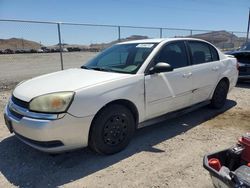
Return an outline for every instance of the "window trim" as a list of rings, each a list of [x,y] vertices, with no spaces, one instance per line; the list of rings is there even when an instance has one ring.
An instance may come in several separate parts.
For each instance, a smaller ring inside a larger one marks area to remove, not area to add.
[[[186,45],[187,40],[178,40],[174,41],[171,41],[167,42],[163,45],[161,47],[158,51],[150,61],[147,66],[144,72],[145,76],[148,75],[150,75],[149,70],[153,65],[154,63],[155,58],[156,58],[164,47],[173,43],[180,42],[182,42],[183,43],[185,47],[185,51],[187,56],[187,66],[183,66],[185,67],[189,67],[188,66],[192,65],[190,59],[189,52],[187,44]],[[184,67],[179,67],[179,68],[175,68],[173,71],[180,68],[182,68]]]

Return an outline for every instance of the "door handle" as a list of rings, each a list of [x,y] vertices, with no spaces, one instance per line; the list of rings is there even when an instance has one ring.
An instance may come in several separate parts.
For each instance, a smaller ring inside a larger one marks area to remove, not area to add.
[[[219,66],[216,66],[211,69],[214,71],[218,71],[219,70]]]
[[[189,73],[185,73],[181,76],[183,76],[183,78],[188,78],[192,76],[192,73],[190,71]]]

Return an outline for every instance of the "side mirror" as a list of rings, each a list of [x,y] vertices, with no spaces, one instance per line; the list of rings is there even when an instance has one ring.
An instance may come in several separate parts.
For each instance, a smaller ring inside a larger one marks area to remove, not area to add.
[[[158,62],[155,66],[150,68],[149,73],[151,74],[163,72],[168,72],[173,71],[173,67],[167,63],[163,62]]]

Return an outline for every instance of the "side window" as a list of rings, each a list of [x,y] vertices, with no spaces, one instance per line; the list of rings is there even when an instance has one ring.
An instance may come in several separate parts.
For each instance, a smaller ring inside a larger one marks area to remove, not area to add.
[[[213,61],[218,61],[219,60],[219,56],[217,50],[212,46],[210,46],[210,49],[212,56]]]
[[[190,43],[189,41],[190,51],[191,49],[192,63],[195,64],[200,64],[213,61],[212,54],[211,54],[209,46],[206,43],[202,42],[191,41]]]
[[[171,65],[174,69],[177,68],[184,67],[188,65],[188,59],[184,42],[182,41],[177,41],[179,42],[174,42],[166,45],[166,46],[162,48],[159,54],[156,58],[156,63],[159,62],[165,62]]]

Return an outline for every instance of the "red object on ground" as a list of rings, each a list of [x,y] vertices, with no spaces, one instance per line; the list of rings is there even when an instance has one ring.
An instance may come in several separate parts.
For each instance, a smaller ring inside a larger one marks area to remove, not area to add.
[[[211,160],[210,158],[208,162],[209,166],[218,171],[221,169],[221,164],[219,159],[215,158],[211,158]]]
[[[246,134],[242,136],[243,137],[239,139],[239,143],[244,146],[245,149],[243,150],[241,158],[247,162],[250,163],[250,132]]]
[[[247,166],[250,167],[250,163],[248,163]]]

